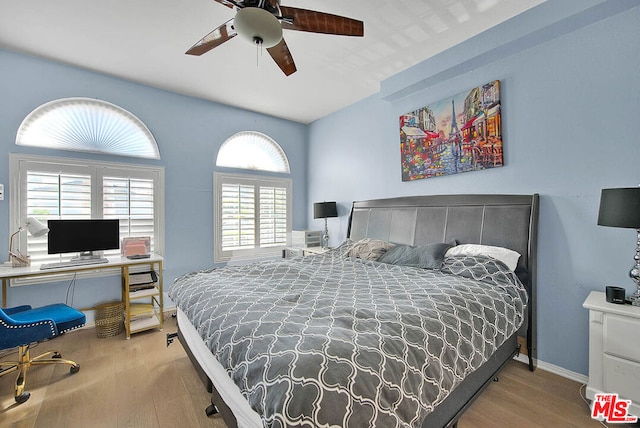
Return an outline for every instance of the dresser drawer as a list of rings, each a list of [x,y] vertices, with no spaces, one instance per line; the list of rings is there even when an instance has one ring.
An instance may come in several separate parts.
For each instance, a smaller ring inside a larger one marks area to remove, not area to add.
[[[629,361],[605,354],[603,359],[604,383],[604,390],[608,392],[619,394],[623,398],[632,400],[635,403],[640,403],[640,363]]]
[[[305,247],[322,246],[322,231],[308,231],[291,231],[291,242],[293,246],[298,247]]]
[[[604,352],[608,354],[631,360],[640,363],[640,319],[619,316],[612,314],[606,314],[604,326]]]

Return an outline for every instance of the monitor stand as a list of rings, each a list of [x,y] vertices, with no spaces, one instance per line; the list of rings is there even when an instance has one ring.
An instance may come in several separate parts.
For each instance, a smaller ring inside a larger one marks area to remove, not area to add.
[[[94,254],[93,251],[87,251],[83,252],[80,252],[78,256],[71,259],[71,263],[78,262],[86,262],[96,260],[94,261],[98,262],[103,259],[102,258],[101,254]]]

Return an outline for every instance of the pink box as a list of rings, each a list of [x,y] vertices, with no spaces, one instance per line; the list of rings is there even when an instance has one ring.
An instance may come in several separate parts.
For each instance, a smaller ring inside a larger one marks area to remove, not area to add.
[[[122,256],[126,257],[144,255],[148,255],[150,252],[150,237],[138,237],[134,238],[123,238],[121,248],[121,252]]]

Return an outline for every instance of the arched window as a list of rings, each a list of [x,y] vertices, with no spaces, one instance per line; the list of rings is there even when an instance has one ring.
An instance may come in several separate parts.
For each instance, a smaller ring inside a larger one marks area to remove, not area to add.
[[[73,159],[65,157],[50,157],[22,154],[10,154],[10,188],[14,190],[11,204],[10,225],[18,225],[26,218],[32,216],[45,223],[53,219],[84,219],[95,218],[116,219],[120,220],[120,238],[148,236],[151,242],[151,251],[162,255],[164,251],[164,171],[163,167],[107,162],[96,159]],[[133,114],[111,103],[89,98],[64,98],[45,103],[31,112],[23,121],[17,132],[16,145],[156,159],[160,158],[157,144],[149,129]],[[46,237],[34,237],[27,234],[21,234],[16,245],[31,256],[32,262],[66,261],[75,254],[48,255]],[[119,252],[115,251],[107,255],[119,256]]]
[[[288,160],[282,148],[271,138],[261,133],[252,131],[243,131],[235,134],[226,140],[222,145],[219,150],[216,162],[216,166],[229,167],[233,168],[290,173]]]
[[[276,177],[263,175],[214,172],[214,228],[216,236],[214,240],[214,262],[228,262],[278,256],[286,246],[292,225],[292,180],[288,177]],[[258,132],[247,131],[235,134],[226,140],[219,150],[215,166],[260,171],[286,173],[290,172],[288,160],[282,148],[271,138]]]
[[[27,116],[19,127],[15,144],[20,145],[46,148],[158,159],[160,156],[157,144],[149,129],[136,116],[120,107],[102,100],[87,98],[66,98],[49,102],[38,107]]]

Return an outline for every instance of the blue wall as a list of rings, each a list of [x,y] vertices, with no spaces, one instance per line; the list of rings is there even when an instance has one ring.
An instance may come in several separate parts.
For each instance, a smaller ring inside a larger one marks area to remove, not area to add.
[[[297,230],[306,227],[306,192],[307,126],[296,123],[197,99],[183,96],[64,65],[0,50],[0,182],[5,185],[5,200],[0,202],[0,262],[5,260],[9,234],[17,229],[17,225],[9,225],[9,153],[27,153],[78,158],[89,158],[115,162],[145,163],[165,166],[165,290],[176,276],[193,270],[213,265],[213,172],[218,149],[228,137],[239,131],[252,130],[267,134],[279,143],[288,156],[293,182],[293,225]],[[161,154],[161,161],[151,161],[113,156],[91,155],[60,151],[27,148],[15,145],[16,131],[26,115],[45,102],[65,97],[87,97],[101,99],[118,105],[134,114],[144,122],[156,138]],[[98,280],[84,280],[75,286],[74,307],[88,307],[98,302],[120,297],[119,278],[111,277]],[[8,305],[27,303],[37,305],[65,300],[67,283],[14,287],[8,291]]]
[[[340,218],[328,220],[333,246],[345,237],[350,204],[354,200],[410,195],[458,193],[541,193],[538,262],[538,359],[580,374],[588,374],[588,311],[581,306],[590,290],[603,290],[608,283],[624,286],[629,294],[635,289],[627,274],[633,262],[636,239],[635,231],[596,226],[600,189],[640,185],[640,119],[640,78],[640,8],[637,1],[550,1],[383,82],[381,92],[312,124],[309,133],[309,201],[338,200]],[[398,116],[497,79],[501,81],[501,92],[505,167],[410,182],[401,182]],[[321,227],[318,221],[309,217],[310,225]]]

